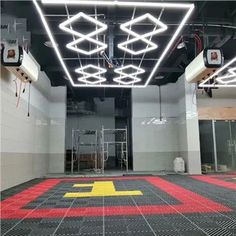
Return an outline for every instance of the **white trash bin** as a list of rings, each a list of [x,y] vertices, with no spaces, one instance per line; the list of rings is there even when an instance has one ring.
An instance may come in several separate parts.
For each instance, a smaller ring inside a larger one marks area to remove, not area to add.
[[[185,172],[185,163],[183,158],[181,157],[176,157],[174,161],[174,170],[177,174],[177,172],[181,172],[181,173]]]

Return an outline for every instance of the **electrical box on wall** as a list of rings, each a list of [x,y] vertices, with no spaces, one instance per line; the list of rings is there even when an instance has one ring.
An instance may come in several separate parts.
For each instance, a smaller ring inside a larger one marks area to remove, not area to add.
[[[223,65],[223,59],[224,61],[223,54],[221,50],[222,49],[211,49],[209,48],[205,49],[188,65],[185,70],[185,77],[188,83],[193,83],[207,79],[209,77]]]
[[[38,80],[39,75],[40,67],[36,62],[32,55],[28,53],[21,47],[17,45],[13,45],[5,44],[1,51],[1,61],[2,65],[6,67],[6,69],[7,69],[16,75],[16,77],[24,82],[30,82],[30,81],[34,82]]]

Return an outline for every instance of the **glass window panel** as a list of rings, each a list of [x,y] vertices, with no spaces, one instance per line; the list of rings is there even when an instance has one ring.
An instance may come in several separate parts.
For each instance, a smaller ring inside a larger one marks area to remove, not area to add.
[[[204,120],[200,120],[199,123],[200,142],[201,159],[202,167],[203,171],[205,170],[207,172],[213,171],[215,170],[214,157],[214,149],[213,138],[212,121]]]

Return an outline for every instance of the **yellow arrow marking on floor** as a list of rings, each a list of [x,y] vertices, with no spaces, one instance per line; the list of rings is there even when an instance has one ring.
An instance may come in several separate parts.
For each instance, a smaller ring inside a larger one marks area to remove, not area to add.
[[[144,194],[140,191],[116,191],[115,187],[112,181],[96,181],[92,184],[74,184],[73,187],[79,188],[88,187],[92,187],[92,191],[90,192],[69,192],[64,195],[65,198],[73,198],[92,197],[102,197],[121,196],[133,196],[142,195]]]

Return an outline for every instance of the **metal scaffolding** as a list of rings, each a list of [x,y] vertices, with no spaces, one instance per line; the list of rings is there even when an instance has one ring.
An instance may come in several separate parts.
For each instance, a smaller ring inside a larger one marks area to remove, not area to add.
[[[104,129],[104,127],[102,127],[101,134],[101,142],[102,162],[102,173],[104,173],[105,166],[105,162],[107,162],[111,153],[113,152],[114,156],[115,155],[119,162],[122,171],[124,166],[126,170],[128,173],[128,145],[127,132],[127,128],[123,129]]]
[[[90,155],[90,161],[94,162],[93,163],[93,167],[90,169],[96,172],[100,171],[99,170],[99,166],[101,166],[101,164],[99,165],[100,160],[98,154],[99,151],[98,132],[97,130],[86,130],[72,129],[72,142],[71,163],[71,173],[75,172],[74,171],[74,164],[77,163],[77,168],[78,172],[80,169],[80,165],[81,157],[85,154],[88,158]]]

